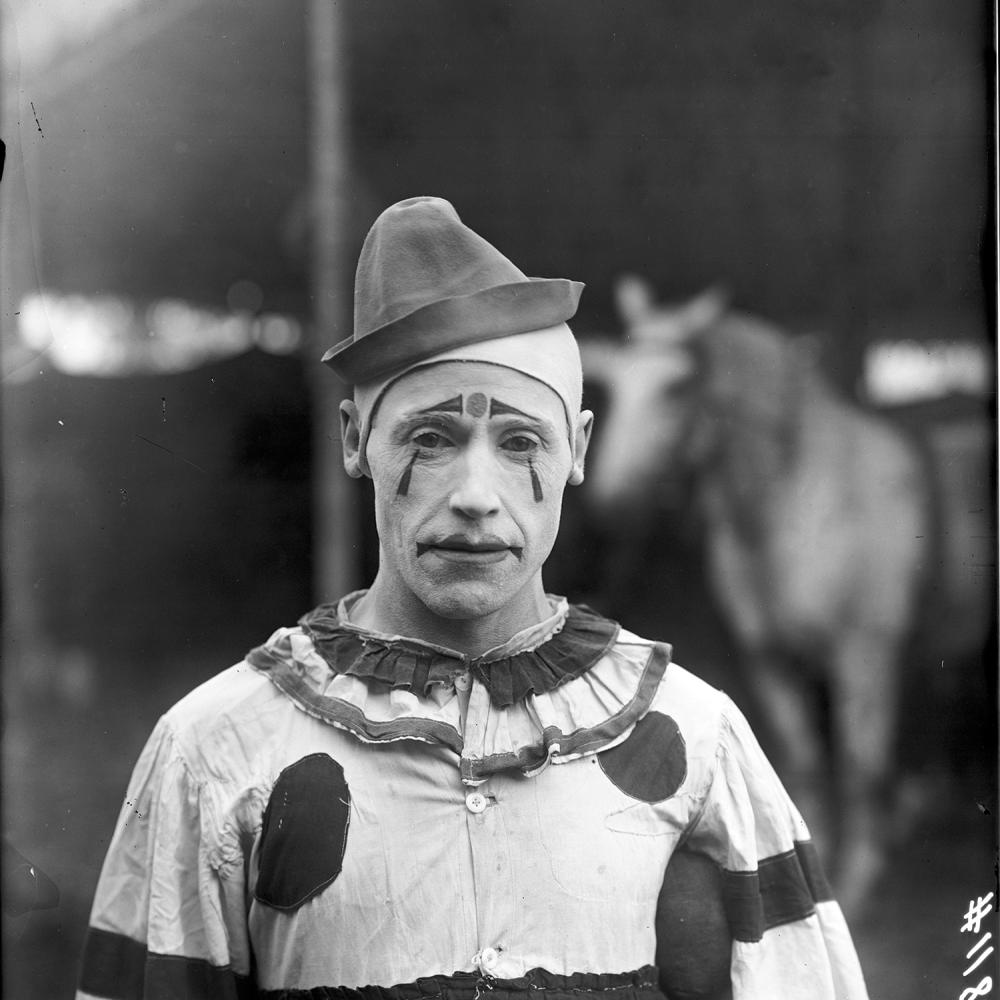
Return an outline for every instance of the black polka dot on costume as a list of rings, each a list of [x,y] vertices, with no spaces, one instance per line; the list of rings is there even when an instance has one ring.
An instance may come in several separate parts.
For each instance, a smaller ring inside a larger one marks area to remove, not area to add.
[[[686,744],[676,722],[670,716],[652,710],[637,723],[631,735],[623,743],[598,754],[598,761],[608,778],[624,793],[639,800],[652,803],[662,801],[674,795],[686,777]]]
[[[259,873],[254,896],[260,902],[278,909],[295,909],[320,892],[340,874],[346,849],[351,797],[341,765],[324,752],[306,756],[283,770],[274,785],[264,814],[259,847]]]
[[[657,904],[656,921],[656,965],[660,972],[660,986],[669,997],[719,997],[729,995],[733,935],[727,917],[723,871],[708,857],[680,848],[670,858]]]

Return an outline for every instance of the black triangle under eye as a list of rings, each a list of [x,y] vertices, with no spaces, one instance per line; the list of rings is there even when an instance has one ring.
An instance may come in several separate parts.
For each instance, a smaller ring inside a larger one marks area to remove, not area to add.
[[[410,484],[413,466],[418,458],[419,452],[415,450],[400,479],[396,492],[398,496],[407,496]]]
[[[544,497],[540,481],[531,459],[529,457],[528,464],[532,487],[534,502],[539,503],[543,501]]]

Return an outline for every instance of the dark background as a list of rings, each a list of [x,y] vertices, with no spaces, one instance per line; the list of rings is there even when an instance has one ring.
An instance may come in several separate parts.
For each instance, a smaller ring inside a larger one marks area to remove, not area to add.
[[[251,352],[181,373],[109,378],[67,374],[17,339],[19,303],[38,289],[152,301],[167,296],[222,310],[234,282],[254,282],[267,309],[311,322],[310,244],[316,222],[309,196],[310,97],[307,6],[299,0],[109,4],[104,20],[84,23],[68,7],[20,2],[4,5],[4,272],[4,835],[60,886],[59,906],[4,920],[4,994],[18,998],[70,996],[92,891],[131,767],[157,716],[176,699],[324,597],[315,590],[312,511],[316,352],[349,334],[349,316],[296,357]],[[573,277],[588,284],[574,328],[581,335],[616,331],[611,282],[626,269],[646,275],[668,299],[723,281],[738,305],[796,329],[821,330],[829,375],[858,401],[865,348],[882,339],[979,341],[993,354],[994,272],[991,197],[992,27],[986,5],[968,0],[665,4],[648,1],[549,0],[543,3],[372,0],[339,5],[350,172],[341,237],[350,260],[382,207],[418,193],[448,197],[466,221],[532,275]],[[958,931],[969,899],[994,889],[995,642],[987,632],[970,635],[965,658],[949,663],[948,712],[920,697],[908,722],[916,767],[944,775],[939,809],[914,828],[870,915],[853,928],[874,998],[959,995],[970,937]],[[600,574],[608,525],[596,532],[573,495],[546,580],[549,588],[622,615],[631,629],[673,641],[678,660],[739,697],[747,682],[703,581],[696,537],[681,518],[656,531],[630,592],[602,595]],[[938,471],[953,504],[978,511],[985,531],[975,572],[988,608],[995,597],[993,399],[961,397],[896,409],[889,415],[920,443],[944,426],[960,444]],[[360,586],[377,558],[369,516],[352,519]],[[907,663],[914,693],[928,689],[934,653],[923,644]],[[333,279],[350,290],[351,267]]]

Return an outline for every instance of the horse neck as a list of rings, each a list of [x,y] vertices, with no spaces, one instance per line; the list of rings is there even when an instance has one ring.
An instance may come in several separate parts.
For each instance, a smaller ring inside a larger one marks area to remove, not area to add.
[[[803,407],[814,389],[812,371],[795,354],[787,338],[765,324],[738,316],[734,321],[706,334],[705,388],[697,421],[704,425],[696,433],[709,442],[701,470],[702,493],[710,515],[726,516],[743,536],[753,537],[764,529],[774,493],[782,488],[798,457]]]
[[[698,475],[699,494],[702,506],[710,520],[726,519],[743,538],[757,538],[765,528],[773,497],[781,488],[787,474],[786,448],[783,443],[723,416],[715,419],[714,440]]]

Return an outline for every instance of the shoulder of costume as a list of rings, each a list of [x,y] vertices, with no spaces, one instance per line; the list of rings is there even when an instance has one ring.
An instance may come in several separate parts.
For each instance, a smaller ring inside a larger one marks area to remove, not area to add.
[[[257,737],[265,728],[264,719],[273,720],[273,711],[285,709],[285,700],[269,681],[244,660],[223,670],[196,687],[165,712],[159,726],[173,741],[179,754],[196,779],[209,775],[213,778],[225,777],[217,771],[233,769],[234,775],[240,771],[239,762],[247,748],[260,745]],[[271,639],[288,630],[279,629]]]
[[[648,710],[671,716],[682,730],[689,745],[695,740],[714,746],[718,741],[724,720],[732,713],[740,714],[727,695],[684,667],[673,658],[673,648],[667,645],[670,658]],[[616,642],[616,648],[626,654],[637,655],[640,650],[665,645],[652,640],[643,638],[622,627]]]

